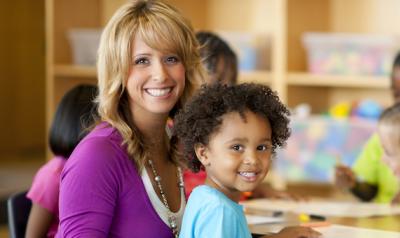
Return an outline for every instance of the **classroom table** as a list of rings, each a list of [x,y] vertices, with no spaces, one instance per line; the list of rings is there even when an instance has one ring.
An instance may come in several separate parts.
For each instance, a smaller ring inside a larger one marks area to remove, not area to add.
[[[332,224],[351,226],[360,228],[364,228],[382,230],[400,232],[400,215],[392,215],[388,216],[366,217],[359,218],[339,217],[326,217],[326,221],[330,222]],[[251,225],[249,225],[250,231],[255,234],[266,234],[282,229],[283,227],[300,225],[300,222],[298,218],[299,214],[292,213],[288,213],[284,214],[285,222],[281,223]],[[319,222],[316,220],[310,220],[310,222]],[[255,215],[254,211],[251,213]],[[261,213],[258,215],[262,215]]]

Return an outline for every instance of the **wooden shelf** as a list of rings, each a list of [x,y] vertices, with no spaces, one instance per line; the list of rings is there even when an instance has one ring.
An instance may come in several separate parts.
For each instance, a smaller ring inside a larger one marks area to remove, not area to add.
[[[54,68],[54,76],[59,77],[69,77],[88,78],[96,78],[97,74],[96,69],[94,66],[88,66],[68,65],[55,65]]]
[[[324,87],[331,87],[354,88],[387,89],[391,87],[390,86],[389,77],[381,76],[364,76],[356,75],[352,76],[348,75],[320,75],[301,72],[294,72],[292,73],[288,73],[287,78],[287,84],[290,86],[301,86]]]
[[[239,83],[248,83],[252,82],[255,83],[265,84],[269,85],[271,82],[271,74],[269,71],[263,70],[259,70],[257,71],[243,71],[239,72],[239,77],[238,79]]]

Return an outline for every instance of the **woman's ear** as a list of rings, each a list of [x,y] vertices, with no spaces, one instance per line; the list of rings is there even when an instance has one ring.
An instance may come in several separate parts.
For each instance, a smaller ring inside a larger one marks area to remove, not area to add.
[[[204,145],[201,143],[196,143],[194,147],[195,152],[198,159],[202,164],[202,165],[206,167],[210,165],[210,162],[208,156],[208,148]]]

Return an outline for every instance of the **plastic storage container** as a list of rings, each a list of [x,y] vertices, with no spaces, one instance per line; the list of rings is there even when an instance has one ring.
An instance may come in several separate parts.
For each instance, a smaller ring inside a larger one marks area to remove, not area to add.
[[[96,64],[98,45],[99,47],[100,38],[102,30],[100,29],[72,29],[68,31],[68,38],[70,42],[72,53],[72,57],[73,63],[79,65],[84,65],[93,66]]]
[[[357,34],[333,33],[305,33],[303,36],[303,43],[306,49],[308,58],[308,68],[309,72],[319,74],[338,74],[361,75],[389,75],[391,70],[392,62],[398,48],[398,38],[392,36]]]
[[[274,162],[274,170],[285,180],[289,182],[303,182],[326,183],[333,182],[334,167],[339,161],[345,165],[350,166],[353,164],[369,137],[375,132],[377,121],[355,117],[346,119],[339,119],[323,116],[313,116],[308,118],[300,119],[293,118],[290,123],[292,132],[285,148],[277,150],[276,159]]]
[[[217,34],[228,43],[238,57],[238,66],[239,70],[243,71],[260,70],[265,70],[270,69],[270,38],[266,35],[255,34],[247,32],[225,31],[218,31]]]

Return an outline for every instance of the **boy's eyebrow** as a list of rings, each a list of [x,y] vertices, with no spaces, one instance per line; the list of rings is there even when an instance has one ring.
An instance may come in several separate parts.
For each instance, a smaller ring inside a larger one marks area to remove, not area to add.
[[[234,138],[225,142],[227,144],[235,142],[246,142],[249,140],[246,138]],[[268,138],[264,138],[259,141],[268,142],[272,142],[272,139],[267,137]]]

